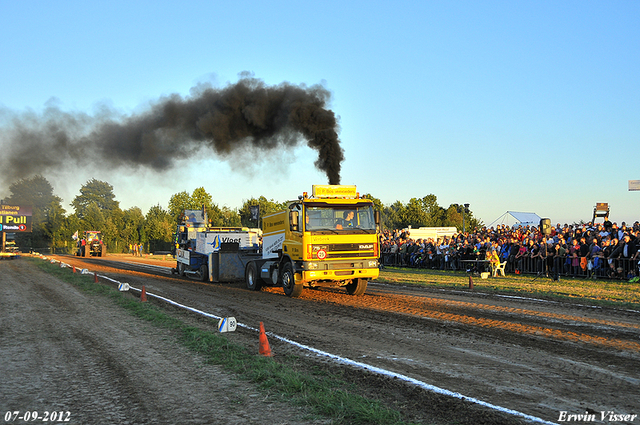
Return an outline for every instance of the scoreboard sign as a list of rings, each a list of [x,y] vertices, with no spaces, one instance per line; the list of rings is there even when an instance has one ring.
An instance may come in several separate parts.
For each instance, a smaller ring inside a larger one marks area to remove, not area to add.
[[[32,206],[15,206],[2,204],[0,207],[0,232],[13,233],[32,232],[32,227],[31,223],[32,217]]]

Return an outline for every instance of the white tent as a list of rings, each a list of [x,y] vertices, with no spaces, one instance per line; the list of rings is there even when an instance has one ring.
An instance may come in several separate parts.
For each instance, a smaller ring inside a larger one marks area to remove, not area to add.
[[[491,227],[504,224],[509,227],[532,226],[538,226],[540,223],[541,217],[534,213],[522,212],[508,211],[494,221],[487,227]]]

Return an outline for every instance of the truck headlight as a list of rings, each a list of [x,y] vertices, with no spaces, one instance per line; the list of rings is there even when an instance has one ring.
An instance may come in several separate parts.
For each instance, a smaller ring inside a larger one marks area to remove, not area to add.
[[[370,268],[374,268],[378,266],[377,261],[378,260],[370,260],[369,262],[369,266]]]
[[[318,269],[318,263],[308,263],[307,266],[308,270],[314,270]]]

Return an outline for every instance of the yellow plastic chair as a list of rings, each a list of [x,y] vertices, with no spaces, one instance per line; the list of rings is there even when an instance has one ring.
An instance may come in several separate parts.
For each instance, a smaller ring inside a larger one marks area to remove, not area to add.
[[[493,277],[497,277],[499,272],[504,278],[505,276],[505,268],[507,261],[505,261],[497,265],[493,271]]]

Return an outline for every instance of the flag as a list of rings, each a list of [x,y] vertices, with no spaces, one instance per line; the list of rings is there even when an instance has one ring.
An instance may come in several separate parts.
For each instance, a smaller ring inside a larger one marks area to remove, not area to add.
[[[251,220],[256,221],[258,220],[259,216],[259,212],[260,208],[259,205],[251,205],[250,208],[250,212]]]
[[[77,231],[72,235],[72,239],[74,240],[77,240],[78,238],[78,231]]]

